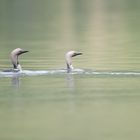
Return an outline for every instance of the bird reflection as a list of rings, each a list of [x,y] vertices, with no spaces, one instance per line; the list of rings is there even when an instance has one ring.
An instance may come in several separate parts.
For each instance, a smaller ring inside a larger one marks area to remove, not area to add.
[[[19,77],[21,76],[17,75],[14,75],[11,80],[11,85],[16,88],[19,88],[20,86],[20,78]]]
[[[70,90],[75,90],[75,84],[73,74],[67,74],[67,83]]]

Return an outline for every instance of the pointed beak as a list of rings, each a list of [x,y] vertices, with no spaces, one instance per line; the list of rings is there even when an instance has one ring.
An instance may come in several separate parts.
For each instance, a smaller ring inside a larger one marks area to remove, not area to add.
[[[18,55],[22,55],[21,54],[29,52],[30,51],[23,51],[25,50],[21,51]]]
[[[72,57],[74,57],[78,55],[82,55],[84,53],[79,52],[75,52],[77,53],[74,53]]]
[[[30,51],[28,51],[24,51],[21,53],[26,53]]]
[[[84,53],[78,52],[77,55],[82,55]]]

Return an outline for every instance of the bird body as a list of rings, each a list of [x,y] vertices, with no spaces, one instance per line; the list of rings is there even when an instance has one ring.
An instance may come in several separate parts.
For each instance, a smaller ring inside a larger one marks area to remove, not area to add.
[[[13,70],[16,71],[22,71],[22,68],[20,64],[19,65],[18,57],[22,54],[27,52],[29,51],[26,51],[20,48],[17,48],[15,49],[11,52],[10,57],[13,67]]]
[[[17,48],[13,50],[10,55],[11,62],[13,66],[13,69],[3,71],[6,72],[15,72],[22,71],[22,68],[20,64],[18,59],[21,54],[29,52],[27,51],[26,51],[20,48]],[[71,72],[74,68],[72,65],[72,57],[74,57],[78,55],[82,55],[82,53],[80,52],[74,51],[70,51],[66,53],[65,56],[66,63],[67,67],[67,71],[68,73]]]
[[[82,55],[82,53],[80,52],[74,51],[71,51],[67,52],[65,56],[67,68],[67,71],[68,73],[72,71],[74,68],[72,65],[72,57],[74,57],[78,55]]]

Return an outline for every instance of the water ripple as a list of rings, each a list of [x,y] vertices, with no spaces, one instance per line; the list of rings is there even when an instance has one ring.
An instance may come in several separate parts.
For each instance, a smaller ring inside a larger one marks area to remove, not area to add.
[[[99,76],[97,75],[104,76],[140,76],[140,72],[136,71],[137,72],[133,71],[101,71],[89,70],[79,69],[75,69],[70,73],[68,74],[74,74],[72,75],[76,74],[89,75],[94,75],[97,76],[95,75]],[[1,70],[0,74],[0,77],[7,77],[22,76],[32,76],[47,75],[65,74],[67,74],[67,70],[63,69],[58,69],[60,70],[42,70],[34,71],[28,70],[24,70],[20,72],[2,72]]]

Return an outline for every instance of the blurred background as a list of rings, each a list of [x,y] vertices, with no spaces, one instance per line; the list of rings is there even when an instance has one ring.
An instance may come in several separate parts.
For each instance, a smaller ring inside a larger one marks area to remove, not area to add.
[[[37,1],[39,0],[0,0],[0,68],[9,67],[9,53],[14,49],[18,47],[31,51],[21,60],[26,69],[48,69],[61,68],[65,67],[64,60],[64,54],[69,50],[76,50],[81,51],[85,54],[81,57],[78,57],[75,63],[77,67],[99,70],[139,70],[140,66],[139,65],[140,59],[139,55],[140,51],[139,43],[140,44],[139,38],[140,30],[139,26],[140,24],[140,20],[139,16],[140,12],[140,1],[138,0],[90,0],[43,0]]]
[[[0,71],[4,70],[12,67],[9,59],[9,55],[12,50],[19,47],[30,52],[20,57],[20,62],[24,70],[28,70],[39,71],[46,70],[50,71],[56,69],[66,68],[65,61],[65,53],[70,50],[75,50],[83,52],[83,55],[73,59],[73,64],[75,68],[84,69],[88,71],[101,71],[101,75],[91,74],[68,74],[64,73],[33,76],[18,76],[14,75],[9,77],[3,77],[0,72],[0,139],[3,140],[90,140],[130,140],[140,138],[140,125],[139,121],[140,115],[140,71],[140,19],[140,0],[0,0]],[[110,73],[112,71],[118,71],[122,73],[121,75],[114,75]],[[128,71],[132,74],[125,75]],[[106,76],[102,72],[108,72]]]

